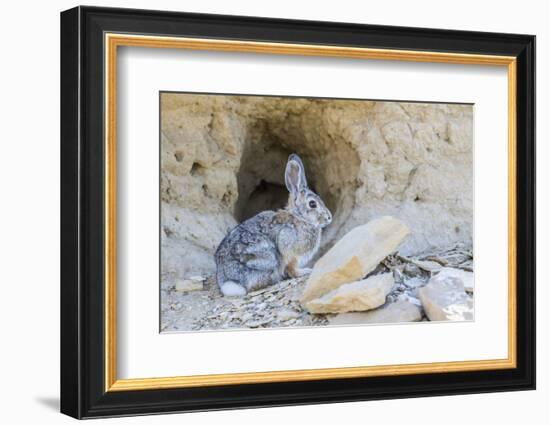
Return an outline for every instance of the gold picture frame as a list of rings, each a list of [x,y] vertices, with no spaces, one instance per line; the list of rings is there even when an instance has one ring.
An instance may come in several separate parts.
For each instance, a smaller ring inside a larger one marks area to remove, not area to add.
[[[105,37],[105,63],[106,83],[105,90],[107,126],[105,132],[106,171],[105,202],[106,207],[105,260],[106,267],[105,282],[105,336],[105,391],[118,391],[161,389],[274,382],[314,380],[446,372],[490,370],[512,368],[516,367],[516,322],[515,318],[516,304],[516,183],[516,137],[515,128],[516,106],[516,58],[511,56],[500,56],[401,50],[379,49],[257,42],[134,35],[107,33]],[[508,224],[509,230],[508,253],[508,358],[502,359],[413,364],[280,371],[168,377],[156,377],[136,379],[117,379],[116,370],[116,202],[116,122],[117,52],[119,47],[142,47],[293,55],[338,57],[345,58],[479,65],[507,67],[508,77],[508,177]]]

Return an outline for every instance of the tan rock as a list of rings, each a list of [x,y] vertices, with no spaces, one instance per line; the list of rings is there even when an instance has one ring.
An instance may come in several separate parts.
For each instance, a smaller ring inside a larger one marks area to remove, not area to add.
[[[438,274],[430,279],[427,285],[419,289],[419,296],[426,314],[431,321],[462,321],[473,320],[474,316],[473,303],[472,297],[465,292],[463,281],[455,276],[445,275]]]
[[[201,277],[192,277],[188,279],[177,280],[175,286],[176,291],[182,292],[186,292],[197,291],[203,290],[203,283],[205,279]]]
[[[315,263],[313,270],[307,282],[302,297],[302,304],[321,296],[337,288],[342,284],[359,280],[373,270],[383,259],[397,250],[399,246],[409,234],[409,230],[405,224],[395,218],[386,216],[371,221],[364,225],[356,227],[349,232],[341,239],[322,257]]]
[[[393,273],[384,273],[386,274],[375,275],[363,280],[358,281],[341,285],[336,289],[318,298],[305,303],[305,307],[312,313],[332,313],[369,310],[380,306],[385,303],[386,297],[391,290],[394,284]]]
[[[328,319],[330,325],[350,325],[365,324],[388,323],[416,322],[422,320],[422,311],[421,307],[411,302],[404,299],[400,299],[394,302],[385,304],[385,305],[376,309],[364,312],[342,313]]]

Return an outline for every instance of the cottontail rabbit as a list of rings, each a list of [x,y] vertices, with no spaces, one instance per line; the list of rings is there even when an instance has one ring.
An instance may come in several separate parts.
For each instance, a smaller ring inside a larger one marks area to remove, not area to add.
[[[317,194],[308,188],[303,163],[297,154],[291,154],[288,160],[285,172],[285,184],[290,193],[287,207],[277,211],[264,211],[238,225],[222,240],[215,254],[217,269],[216,278],[222,293],[226,296],[245,296],[247,292],[274,284],[286,277],[297,277],[309,273],[310,269],[301,268],[310,260],[319,248],[322,228],[326,227],[332,220],[331,213]]]

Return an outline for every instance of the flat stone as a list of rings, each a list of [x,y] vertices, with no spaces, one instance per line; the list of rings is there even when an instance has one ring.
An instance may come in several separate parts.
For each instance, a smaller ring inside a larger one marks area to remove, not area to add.
[[[427,285],[418,290],[419,297],[421,301],[426,314],[431,321],[462,321],[473,320],[474,316],[473,303],[472,297],[465,292],[463,281],[458,278],[440,273],[430,279]]]
[[[431,273],[436,272],[442,269],[442,265],[439,263],[434,261],[426,260],[411,260],[412,262],[420,268]]]
[[[336,289],[316,299],[307,302],[305,306],[311,313],[333,313],[371,310],[385,303],[386,299],[394,284],[393,274],[391,272],[372,276],[366,279],[342,285]]]
[[[196,276],[190,276],[188,279],[190,280],[203,282],[207,280],[207,278],[199,275],[194,275]]]
[[[395,252],[409,234],[409,229],[404,223],[392,217],[386,216],[371,221],[366,224],[354,228],[345,235],[324,255],[315,263],[301,298],[302,303],[306,303],[336,289],[345,283],[354,282],[364,277],[370,272],[386,257]]]
[[[203,281],[201,280],[185,279],[184,280],[180,280],[176,281],[175,287],[176,291],[182,292],[186,292],[197,291],[203,290]]]
[[[362,312],[342,313],[329,318],[329,325],[349,325],[364,324],[387,323],[391,323],[414,322],[421,321],[422,317],[422,309],[417,305],[404,299],[398,299],[397,301],[390,303],[373,310]]]

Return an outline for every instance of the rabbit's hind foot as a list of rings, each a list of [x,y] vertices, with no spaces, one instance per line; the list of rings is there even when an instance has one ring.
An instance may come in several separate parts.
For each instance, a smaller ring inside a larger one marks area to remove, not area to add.
[[[241,285],[233,281],[227,281],[220,285],[220,288],[224,296],[229,297],[241,297],[246,295],[247,294],[247,290]]]

